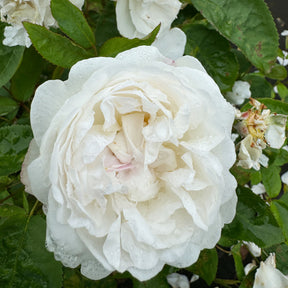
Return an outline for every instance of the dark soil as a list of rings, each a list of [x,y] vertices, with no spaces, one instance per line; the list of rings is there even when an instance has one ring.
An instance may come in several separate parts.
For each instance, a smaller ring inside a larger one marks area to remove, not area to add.
[[[288,30],[288,0],[265,0],[274,18],[279,34],[284,30]],[[281,49],[285,50],[285,37],[280,37],[280,45]]]

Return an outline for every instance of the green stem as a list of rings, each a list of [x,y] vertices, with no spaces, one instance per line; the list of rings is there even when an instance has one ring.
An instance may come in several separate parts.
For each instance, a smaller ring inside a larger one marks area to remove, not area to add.
[[[222,279],[216,278],[214,281],[214,283],[222,285],[224,287],[230,288],[230,285],[233,285],[238,284],[242,281],[230,279]]]
[[[31,217],[32,217],[37,206],[39,202],[37,199],[31,210],[28,216],[25,227],[25,231],[26,231]]]

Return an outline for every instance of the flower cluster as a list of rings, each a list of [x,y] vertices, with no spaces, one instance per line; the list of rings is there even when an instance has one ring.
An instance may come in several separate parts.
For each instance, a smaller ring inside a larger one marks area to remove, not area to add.
[[[29,47],[31,44],[29,37],[22,23],[24,21],[30,22],[35,24],[42,25],[46,27],[57,26],[57,24],[51,13],[50,6],[50,0],[0,0],[0,13],[2,22],[7,22],[10,26],[5,27],[3,44],[9,46],[14,46],[19,45]],[[79,8],[83,7],[84,0],[71,0],[69,1]]]
[[[265,149],[267,144],[273,148],[281,148],[286,138],[285,135],[287,116],[279,114],[273,113],[263,104],[251,97],[250,103],[252,108],[244,112],[236,111],[236,119],[239,121],[236,126],[239,134],[244,138],[239,144],[238,165],[246,169],[254,168],[256,170],[260,170],[260,164],[266,167],[267,163],[266,157],[262,154],[262,150]]]

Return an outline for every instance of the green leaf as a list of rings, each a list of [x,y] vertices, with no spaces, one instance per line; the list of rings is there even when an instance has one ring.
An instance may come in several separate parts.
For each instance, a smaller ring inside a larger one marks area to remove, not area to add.
[[[246,74],[250,70],[252,65],[248,60],[243,54],[241,51],[234,49],[231,51],[234,53],[239,64],[239,74]]]
[[[206,69],[208,73],[216,82],[222,91],[226,91],[231,90],[233,85],[236,80],[238,75],[239,65],[236,59],[235,54],[231,51],[230,47],[229,42],[218,33],[214,30],[209,29],[203,25],[195,24],[190,24],[183,26],[183,30],[187,36],[187,42],[185,50],[185,54],[188,54],[197,57]]]
[[[132,279],[133,281],[133,288],[156,288],[154,287],[161,288],[171,288],[167,281],[166,277],[170,274],[175,272],[178,270],[175,268],[167,265],[162,269],[163,270],[159,273],[153,278],[147,281],[140,282],[134,278]]]
[[[271,210],[274,216],[282,230],[288,244],[288,221],[287,223],[288,215],[288,194],[286,193],[278,200],[276,200],[272,201],[271,206]]]
[[[264,104],[267,108],[271,110],[272,113],[276,113],[286,115],[288,115],[288,103],[283,102],[278,100],[266,98],[257,98],[256,100]],[[242,111],[246,111],[251,108],[251,104],[249,103],[248,103],[242,107],[241,110]]]
[[[269,73],[276,60],[278,47],[278,35],[272,16],[263,0],[211,0],[207,1],[199,0],[191,0],[196,9],[201,12],[208,21],[214,25],[221,34],[240,48],[245,56],[258,68],[268,73]]]
[[[42,69],[44,65],[44,61],[40,55],[36,52],[33,46],[29,47],[31,48],[25,50],[22,62],[19,68],[13,77],[11,81],[11,92],[14,98],[22,102],[24,102],[30,99],[34,92],[36,84],[39,80]]]
[[[143,39],[139,39],[137,38],[133,39],[129,39],[122,37],[118,37],[112,38],[105,42],[101,48],[100,49],[99,56],[111,57],[115,57],[119,53],[129,49],[143,45],[151,45],[154,41],[159,31],[160,27],[160,25],[158,25],[148,36]]]
[[[269,197],[274,198],[278,196],[281,190],[282,183],[281,182],[280,174],[281,168],[274,165],[270,165],[268,168],[262,167],[261,166],[262,181],[265,187],[265,189]]]
[[[5,223],[7,217],[8,218],[13,217],[17,217],[19,216],[21,218],[25,217],[26,213],[25,210],[17,206],[5,205],[1,205],[0,208],[0,226],[3,225],[3,220]]]
[[[250,85],[251,97],[254,98],[271,98],[273,88],[271,84],[266,80],[264,76],[259,75],[255,74],[248,74],[242,79],[245,81],[249,82],[251,86]]]
[[[14,125],[12,126],[6,126],[0,128],[0,164],[1,162],[0,171],[0,176],[8,175],[16,172],[20,170],[23,161],[28,148],[30,142],[32,138],[32,132],[30,126],[26,125]]]
[[[52,13],[58,24],[61,30],[70,38],[76,43],[85,48],[90,48],[95,46],[95,37],[82,12],[68,0],[51,0],[51,9]]]
[[[7,288],[17,287],[26,288],[62,288],[62,265],[54,260],[53,254],[47,251],[45,247],[45,220],[38,216],[33,216],[29,218],[23,209],[13,206],[4,205],[0,207],[0,260],[0,286]]]
[[[17,102],[12,99],[8,97],[6,97],[0,96],[0,116],[4,116],[8,114],[17,110],[18,110],[19,106]]]
[[[284,237],[281,230],[267,204],[262,199],[247,188],[240,187],[237,189],[238,199],[235,219],[229,224],[224,226],[222,230],[222,235],[228,238],[238,240],[243,240],[253,242],[260,247],[263,248],[284,242]]]
[[[253,170],[251,169],[250,177],[251,185],[255,185],[259,183],[262,179],[262,175],[260,171]]]
[[[242,244],[243,243],[238,243],[238,244],[233,246],[231,250],[233,257],[234,260],[237,277],[240,281],[241,280],[244,278],[245,274],[243,265],[242,261],[242,257],[240,251]]]
[[[262,249],[262,256],[264,253],[268,257],[269,254],[271,253],[275,253],[276,255],[276,267],[285,275],[287,275],[288,273],[288,263],[287,259],[288,251],[288,245],[284,243],[280,243],[282,244],[272,246],[264,249],[263,251]]]
[[[13,181],[10,177],[6,176],[0,176],[0,190],[5,189],[6,189],[8,185],[10,185]]]
[[[14,205],[13,200],[10,195],[8,191],[6,190],[0,190],[0,201],[2,205],[2,203],[6,204],[10,204],[13,205],[13,203]]]
[[[238,240],[232,239],[228,238],[230,237],[224,237],[226,236],[221,235],[221,237],[217,244],[221,246],[226,247],[230,249],[230,247],[237,244],[238,242]]]
[[[279,100],[269,99],[256,99],[260,102],[267,106],[267,108],[271,110],[271,112],[286,115],[288,115],[288,104],[280,101]]]
[[[93,56],[94,55],[78,46],[67,38],[60,35],[56,33],[50,31],[44,27],[34,24],[26,22],[22,22],[24,26],[27,31],[32,42],[37,51],[46,59],[53,64],[66,68],[69,68],[79,61]]]
[[[271,71],[270,72],[266,74],[266,76],[272,79],[279,80],[285,80],[287,76],[287,71],[285,67],[279,64],[275,64],[271,69]]]
[[[233,175],[236,179],[238,184],[243,186],[246,184],[251,181],[252,186],[253,185],[257,184],[262,180],[258,180],[262,177],[261,176],[260,172],[253,169],[245,169],[239,166],[235,165],[230,170]]]
[[[21,63],[22,57],[25,47],[19,46],[9,47],[2,44],[4,37],[4,29],[6,25],[5,23],[0,22],[0,88],[4,85],[9,81],[16,71],[20,63]]]
[[[87,19],[91,27],[92,27],[97,40],[97,48],[100,48],[107,40],[120,35],[117,29],[117,25],[115,9],[115,5],[114,1],[98,1],[100,0],[92,2],[91,0],[89,3],[89,10],[85,14],[87,15]],[[94,7],[94,9],[90,9]]]
[[[278,93],[280,97],[284,99],[284,98],[288,96],[288,90],[286,86],[282,83],[278,83],[276,87],[277,87]]]
[[[274,149],[270,147],[267,147],[265,150],[265,154],[267,154],[269,158],[269,164],[271,161],[271,165],[280,166],[284,165],[284,164],[288,163],[288,151],[287,151],[283,149]]]
[[[200,276],[209,285],[212,283],[216,276],[218,263],[218,256],[217,252],[215,248],[211,249],[206,249],[202,250],[198,259],[197,262],[188,268],[185,268],[188,270]]]

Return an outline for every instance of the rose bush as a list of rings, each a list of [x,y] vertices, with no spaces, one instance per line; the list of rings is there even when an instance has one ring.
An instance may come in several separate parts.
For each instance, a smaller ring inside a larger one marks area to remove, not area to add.
[[[176,17],[179,11],[182,3],[177,0],[150,0],[146,1],[142,0],[117,0],[116,5],[116,12],[117,26],[119,31],[122,36],[129,38],[142,38],[146,36],[157,26],[161,23],[161,27],[160,32],[170,29],[170,25]]]
[[[57,23],[53,17],[51,13],[50,6],[50,0],[0,0],[0,7],[1,21],[6,22],[12,26],[5,27],[4,33],[5,39],[3,40],[3,44],[9,46],[14,46],[19,45],[29,47],[31,44],[29,37],[21,22],[25,21],[30,22],[35,24],[42,25],[46,27],[57,26]],[[69,1],[79,8],[83,7],[84,0],[71,0]]]
[[[158,273],[165,263],[178,267],[187,267],[196,261],[202,249],[214,247],[220,237],[221,228],[234,217],[237,198],[235,193],[236,181],[229,171],[235,160],[235,148],[231,138],[231,129],[234,118],[234,110],[221,94],[218,87],[199,62],[191,56],[185,56],[174,61],[165,57],[154,47],[141,46],[121,53],[115,58],[98,57],[80,61],[71,68],[68,81],[50,80],[41,85],[37,90],[31,106],[31,123],[34,136],[23,165],[21,177],[27,192],[32,193],[43,203],[47,219],[46,245],[49,250],[54,252],[55,258],[68,267],[75,267],[81,264],[81,273],[92,279],[102,278],[115,270],[122,272],[127,270],[135,277],[141,280],[149,279]]]

